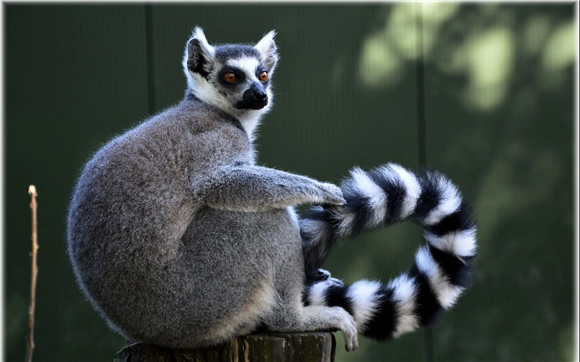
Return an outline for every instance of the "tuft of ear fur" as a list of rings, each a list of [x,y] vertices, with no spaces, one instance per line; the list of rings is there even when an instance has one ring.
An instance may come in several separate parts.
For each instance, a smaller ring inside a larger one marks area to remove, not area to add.
[[[184,70],[186,73],[190,72],[197,73],[204,77],[208,75],[211,70],[210,64],[213,59],[215,54],[215,50],[208,42],[201,27],[195,27],[191,37],[187,43],[184,56],[183,63]]]
[[[265,35],[255,46],[255,47],[259,52],[261,54],[262,60],[267,69],[270,74],[274,71],[276,64],[279,58],[277,52],[277,47],[274,40],[276,33],[273,29]]]

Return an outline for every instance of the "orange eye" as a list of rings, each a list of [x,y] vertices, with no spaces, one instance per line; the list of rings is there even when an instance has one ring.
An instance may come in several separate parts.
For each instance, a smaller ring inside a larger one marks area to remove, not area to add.
[[[268,73],[266,72],[261,72],[259,75],[259,77],[260,81],[264,82],[268,81]]]
[[[224,75],[224,80],[231,83],[235,81],[236,79],[236,75],[233,73],[229,72]]]

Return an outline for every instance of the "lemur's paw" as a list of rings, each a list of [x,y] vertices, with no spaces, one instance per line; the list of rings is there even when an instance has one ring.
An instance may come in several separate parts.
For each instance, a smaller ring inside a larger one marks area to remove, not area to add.
[[[318,183],[318,187],[321,194],[321,204],[339,205],[343,205],[347,203],[343,196],[342,191],[339,187],[333,184],[327,183]]]
[[[344,284],[342,280],[335,278],[332,277],[328,279],[327,282],[332,284],[334,286],[344,287]]]
[[[327,284],[339,286],[344,286],[344,284],[341,280],[332,277],[329,271],[322,269],[318,269],[318,270],[315,276],[314,282],[313,284],[318,283],[316,282],[326,281]]]
[[[328,271],[320,268],[320,269],[317,270],[316,279],[314,280],[319,281],[326,280],[330,278],[331,277],[331,273]]]

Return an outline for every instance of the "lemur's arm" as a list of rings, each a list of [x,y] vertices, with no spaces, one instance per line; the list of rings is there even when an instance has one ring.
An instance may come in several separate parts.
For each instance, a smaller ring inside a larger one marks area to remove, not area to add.
[[[260,166],[243,165],[241,166],[230,166],[218,168],[208,176],[194,183],[193,188],[197,196],[208,206],[215,209],[251,212],[283,208],[304,203],[316,203],[336,205],[345,204],[340,188],[334,185],[317,181],[307,177]]]

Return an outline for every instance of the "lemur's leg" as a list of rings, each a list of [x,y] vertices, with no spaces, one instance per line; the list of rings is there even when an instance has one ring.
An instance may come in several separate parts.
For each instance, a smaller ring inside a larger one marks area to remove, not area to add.
[[[261,211],[288,207],[304,203],[318,203],[338,205],[344,204],[341,190],[335,185],[320,182],[310,178],[260,166],[243,165],[245,166],[225,167],[217,169],[211,174],[193,181],[197,196],[211,208],[235,211]]]
[[[300,225],[307,278],[307,285],[319,279],[317,272],[325,260],[331,248],[339,239],[355,235],[363,231],[375,229],[382,226],[406,220],[412,220],[424,227],[427,232],[436,231],[438,236],[443,238],[457,230],[458,223],[469,224],[468,218],[466,218],[467,206],[463,201],[456,187],[441,173],[434,171],[421,171],[416,173],[409,171],[397,164],[388,164],[367,172],[357,168],[351,171],[351,177],[342,182],[341,187],[346,202],[344,206],[313,207],[300,221]]]

